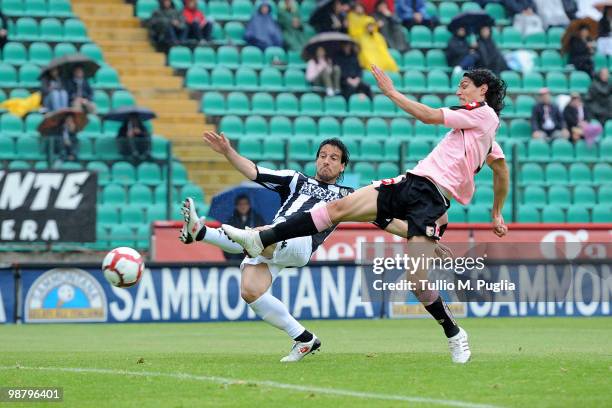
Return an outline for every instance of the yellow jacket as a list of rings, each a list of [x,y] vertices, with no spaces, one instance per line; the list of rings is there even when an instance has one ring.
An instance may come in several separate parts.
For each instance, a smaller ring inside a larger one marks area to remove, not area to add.
[[[373,17],[365,15],[358,15],[354,13],[349,13],[348,22],[349,35],[356,40],[360,47],[360,51],[358,57],[361,67],[365,69],[369,69],[373,63],[385,71],[397,72],[399,70],[397,64],[389,52],[386,41],[383,36],[379,33],[377,24]],[[371,34],[367,30],[368,24],[374,24],[374,30]]]
[[[0,104],[0,107],[5,109],[15,116],[20,117],[24,116],[31,111],[35,111],[39,109],[41,104],[41,96],[40,92],[36,92],[25,98],[12,98],[5,101]]]

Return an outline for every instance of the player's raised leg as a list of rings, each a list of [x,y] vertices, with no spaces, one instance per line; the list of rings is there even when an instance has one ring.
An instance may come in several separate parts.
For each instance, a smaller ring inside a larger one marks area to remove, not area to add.
[[[263,320],[275,327],[284,331],[294,340],[294,344],[289,354],[281,359],[281,362],[297,362],[307,355],[314,352],[320,348],[321,344],[320,340],[313,334],[304,328],[289,312],[285,305],[268,291],[272,283],[272,275],[269,269],[269,265],[265,263],[260,263],[256,265],[243,264],[241,282],[241,296],[253,311]]]

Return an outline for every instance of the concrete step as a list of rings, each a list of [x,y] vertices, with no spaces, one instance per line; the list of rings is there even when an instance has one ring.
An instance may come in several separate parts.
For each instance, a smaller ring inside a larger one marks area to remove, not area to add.
[[[73,7],[78,5],[87,4],[99,4],[103,1],[106,4],[125,4],[125,0],[72,0],[71,2],[73,6]]]
[[[153,125],[155,133],[165,135],[168,137],[171,137],[171,135],[179,135],[187,137],[192,137],[196,138],[200,136],[203,132],[205,128],[204,123],[200,124],[176,124],[158,123],[154,123]]]
[[[152,76],[173,76],[173,71],[170,67],[164,66],[125,66],[117,66],[116,68],[118,72],[121,77],[132,75],[137,76],[147,77]]]
[[[120,52],[111,51],[103,53],[107,62],[114,66],[122,66],[126,67],[133,66],[166,66],[166,58],[163,54],[152,51],[148,52],[144,51],[138,52]]]
[[[95,15],[87,16],[80,14],[82,20],[88,29],[109,28],[142,28],[140,21],[136,18],[132,17],[127,18],[99,17]]]
[[[89,16],[114,16],[118,19],[122,19],[133,18],[133,6],[124,2],[111,2],[104,0],[99,0],[95,2],[88,2],[82,3],[72,2],[73,10],[75,14],[79,15],[80,18],[86,18]]]
[[[156,122],[163,123],[175,124],[188,123],[201,124],[205,124],[204,116],[200,114],[196,113],[172,113],[161,111],[157,113],[157,117]]]
[[[147,107],[155,112],[174,113],[197,113],[199,108],[198,103],[192,100],[186,99],[171,98],[165,99],[150,98],[134,95],[139,104]]]
[[[88,34],[94,41],[101,40],[111,40],[148,41],[148,32],[143,28],[88,28]]]
[[[183,83],[183,79],[180,77],[168,75],[162,76],[150,76],[128,75],[121,75],[121,81],[127,88],[144,89],[152,88],[157,89],[182,89]]]
[[[147,42],[143,41],[141,42],[139,41],[135,42],[131,41],[111,40],[100,40],[96,43],[106,52],[123,52],[127,53],[140,52],[155,52],[154,48]]]

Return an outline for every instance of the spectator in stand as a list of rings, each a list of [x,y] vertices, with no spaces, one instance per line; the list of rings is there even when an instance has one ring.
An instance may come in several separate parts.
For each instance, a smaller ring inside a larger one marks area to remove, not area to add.
[[[458,27],[449,41],[447,48],[445,50],[445,55],[449,66],[458,69],[468,70],[476,67],[479,60],[479,55],[476,51],[476,43],[472,44],[468,44],[466,34],[466,29],[463,27]]]
[[[341,88],[343,96],[348,100],[352,94],[363,94],[370,98],[372,97],[372,92],[370,86],[362,81],[362,75],[363,73],[358,61],[356,48],[352,43],[344,43],[339,53],[335,56],[334,63],[340,68],[341,74]]]
[[[584,18],[589,17],[596,21],[598,21],[602,16],[601,12],[597,9],[594,5],[603,1],[601,0],[576,0],[577,7],[576,18]]]
[[[332,60],[328,57],[324,48],[322,47],[318,47],[314,58],[310,59],[307,64],[306,73],[306,80],[312,84],[312,85],[325,87],[327,96],[332,96],[340,93],[340,81],[341,75],[340,68],[332,62]]]
[[[552,103],[550,92],[546,87],[539,90],[539,99],[537,104],[533,107],[531,120],[532,136],[535,139],[546,139],[563,138],[568,139],[569,133],[567,129],[562,115],[558,107]]]
[[[611,33],[612,23],[612,6],[606,6],[602,14],[602,18],[599,20],[598,27],[597,52],[600,54],[608,55],[612,55],[612,37]]]
[[[364,7],[366,13],[371,15],[377,11],[378,5],[381,1],[383,1],[386,3],[387,7],[393,15],[395,12],[395,2],[394,0],[361,0],[361,2]]]
[[[393,14],[388,5],[388,1],[384,0],[378,0],[375,11],[373,15],[378,24],[380,32],[386,40],[389,47],[397,50],[403,53],[409,48],[404,35],[401,23],[398,17]]]
[[[612,118],[612,86],[609,82],[609,70],[606,68],[601,68],[598,72],[591,84],[589,88],[585,99],[587,108],[590,114],[603,125],[608,119]]]
[[[186,40],[188,32],[186,24],[182,14],[174,7],[172,0],[159,0],[159,9],[155,11],[147,22],[154,43],[160,47],[165,48],[180,44]]]
[[[395,12],[405,27],[410,28],[415,25],[424,25],[433,28],[438,22],[437,17],[429,15],[426,9],[426,0],[395,0]]]
[[[347,26],[346,15],[348,12],[348,6],[344,4],[339,0],[335,0],[327,12],[318,18],[314,20],[311,18],[310,23],[317,32],[325,32],[330,31],[347,32]]]
[[[574,65],[576,69],[586,72],[592,77],[594,73],[594,63],[592,57],[595,45],[590,37],[589,27],[586,25],[579,26],[579,28],[577,33],[570,39],[568,52],[569,56],[569,63]]]
[[[133,114],[121,126],[117,134],[117,144],[119,152],[128,160],[137,163],[143,161],[151,160],[150,150],[151,152],[151,137],[147,129],[137,115]]]
[[[196,0],[185,0],[183,12],[183,17],[185,21],[187,29],[187,38],[196,41],[200,44],[204,44],[209,41],[210,41],[212,33],[213,25],[212,21],[207,20],[202,11],[198,9]]]
[[[271,14],[270,6],[268,1],[262,1],[259,5],[256,12],[247,24],[244,36],[245,41],[249,44],[264,50],[269,47],[273,46],[282,47],[283,43],[283,36],[279,26]]]
[[[50,112],[69,107],[69,96],[59,72],[58,68],[54,68],[44,74],[41,81],[41,94],[44,108]]]
[[[533,0],[535,7],[545,29],[552,26],[556,26],[565,27],[569,25],[570,21],[564,9],[563,2],[562,0]]]
[[[279,6],[278,21],[282,31],[285,45],[288,50],[301,51],[308,40],[304,31],[303,25],[301,21],[299,11],[295,0],[285,0],[283,4]]]
[[[563,8],[567,16],[570,21],[576,19],[576,14],[578,10],[578,7],[576,3],[576,0],[562,0]]]
[[[74,67],[72,78],[67,83],[66,88],[69,98],[69,104],[76,109],[88,113],[95,113],[96,107],[93,101],[93,90],[85,77],[83,67],[79,65]]]
[[[575,142],[581,139],[585,139],[589,145],[595,142],[595,141],[602,132],[602,125],[595,123],[589,123],[591,118],[584,106],[579,93],[572,93],[570,101],[566,106],[563,112],[563,116],[571,135],[571,141]]]
[[[1,10],[0,11],[0,24],[1,22],[0,31],[0,50],[2,50],[7,42],[8,42],[8,31],[9,25],[7,17],[3,14]]]
[[[378,24],[374,18],[366,14],[362,4],[358,1],[353,7],[347,18],[348,22],[348,34],[356,41],[360,48],[358,58],[361,68],[369,70],[373,64],[386,71],[398,72],[398,68],[397,64],[389,53],[388,47],[385,39],[378,30]]]
[[[77,161],[78,143],[75,120],[74,115],[70,114],[65,116],[64,120],[57,129],[49,134],[50,140],[53,144],[53,150],[55,154],[59,156],[60,160],[65,161]]]
[[[265,222],[261,216],[252,209],[249,197],[244,194],[240,194],[235,199],[235,206],[233,214],[228,220],[226,224],[242,229],[248,227],[253,228],[265,225]],[[226,259],[231,259],[242,260],[245,255],[241,253],[237,254],[229,253],[225,252]]]
[[[504,57],[497,47],[491,36],[491,27],[485,26],[480,29],[480,30],[477,42],[478,64],[479,68],[486,68],[498,75],[503,71],[509,69]]]
[[[522,36],[544,31],[542,21],[537,14],[533,0],[504,0],[504,4],[509,15],[513,17],[513,27],[519,31]]]

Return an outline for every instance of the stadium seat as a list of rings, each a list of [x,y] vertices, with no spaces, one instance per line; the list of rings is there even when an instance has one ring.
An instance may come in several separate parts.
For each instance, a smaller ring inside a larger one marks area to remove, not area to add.
[[[91,43],[84,43],[80,48],[80,52],[100,64],[104,63],[104,59],[100,48],[97,44]]]
[[[317,116],[323,114],[323,109],[321,97],[317,94],[311,93],[304,93],[300,98],[300,113],[304,115],[312,115]]]
[[[201,108],[204,113],[208,115],[221,115],[225,113],[226,109],[225,100],[223,96],[220,92],[207,92],[202,96],[201,103]]]
[[[608,223],[612,222],[612,205],[610,205],[610,202],[598,204],[593,207],[592,216],[592,222],[601,223]]]
[[[267,90],[272,91],[280,91],[284,90],[283,84],[283,80],[280,71],[276,68],[267,67],[263,69],[260,73],[260,87]]]
[[[102,200],[103,204],[109,204],[122,205],[127,202],[127,195],[125,189],[122,185],[117,184],[109,184],[103,189]]]
[[[147,206],[153,202],[153,197],[152,190],[147,186],[143,184],[137,183],[132,185],[129,189],[128,196],[128,200],[130,204],[134,206],[139,205],[137,206],[143,207]]]
[[[266,120],[262,116],[258,115],[251,115],[246,118],[244,127],[246,136],[251,139],[256,138],[265,138],[268,134],[268,125]]]
[[[292,93],[279,93],[276,98],[276,108],[277,114],[288,115],[294,116],[299,114],[299,105],[297,97]]]
[[[427,91],[437,93],[446,93],[450,92],[450,88],[448,75],[443,71],[436,69],[430,71],[427,75]],[[437,107],[441,107],[441,104]]]
[[[346,115],[347,111],[347,106],[345,98],[341,96],[334,96],[330,97],[326,97],[323,102],[324,102],[324,111],[326,115],[341,116]]]
[[[378,165],[377,174],[377,179],[386,179],[395,177],[399,175],[400,173],[399,167],[394,163],[387,162],[383,162]]]
[[[254,138],[244,138],[239,141],[239,148],[238,150],[240,154],[252,160],[260,160],[264,158],[262,151],[262,143],[258,140]]]
[[[485,204],[490,205],[493,201],[493,187],[486,185],[481,185],[476,188],[473,200],[475,204]]]
[[[419,25],[414,25],[410,30],[410,45],[414,48],[419,48],[428,49],[432,47],[432,32],[428,27]]]
[[[181,197],[192,197],[197,205],[203,205],[205,196],[204,193],[200,187],[192,183],[188,183],[182,187],[181,192]]]
[[[198,67],[210,69],[215,67],[217,63],[216,54],[214,49],[210,47],[195,47],[193,54],[193,59],[194,65]]]
[[[46,41],[63,41],[64,39],[63,28],[62,24],[58,19],[54,18],[45,18],[40,21],[40,38]],[[72,40],[66,37],[66,41],[70,41]]]
[[[111,167],[111,175],[114,183],[118,183],[124,185],[129,185],[133,184],[136,180],[136,172],[134,166],[130,163],[122,161],[113,163]]]
[[[587,185],[577,185],[574,189],[573,196],[573,201],[572,199],[573,204],[579,204],[587,206],[592,206],[597,202],[596,197],[595,190],[591,187]]]
[[[402,63],[404,69],[417,70],[422,70],[426,69],[425,58],[422,51],[418,50],[410,50],[403,55],[403,65]]]
[[[404,88],[402,88],[408,92],[426,92],[427,88],[425,76],[421,71],[411,70],[407,70],[404,74],[403,78]]]
[[[22,17],[17,20],[15,26],[15,31],[14,40],[23,41],[35,41],[39,39],[39,27],[37,21],[30,17]],[[3,3],[3,9],[4,7],[4,1]]]
[[[556,205],[563,208],[567,207],[571,202],[569,189],[563,185],[554,185],[549,187],[548,192],[548,204],[552,205]]]
[[[419,160],[425,157],[431,150],[431,146],[429,141],[416,138],[411,140],[408,146],[408,157],[412,160]]]
[[[412,124],[409,120],[402,118],[396,118],[391,121],[390,128],[391,137],[395,138],[404,139],[408,139],[412,138],[413,132],[413,128]]]
[[[505,27],[502,31],[501,41],[500,48],[509,48],[513,49],[517,48],[521,48],[523,45],[521,34],[518,30],[513,27]]]
[[[429,70],[436,69],[443,70],[448,70],[448,65],[443,51],[441,50],[434,49],[427,51],[426,56],[427,67]],[[448,83],[448,77],[445,73],[446,83]]]
[[[373,99],[372,107],[374,115],[378,117],[394,117],[397,113],[396,108],[394,104],[390,99],[383,95],[375,95]]]
[[[280,161],[285,159],[285,143],[283,140],[275,138],[266,138],[263,142],[263,156],[268,160],[273,160]]]
[[[249,100],[247,96],[244,92],[230,92],[227,96],[227,111],[237,115],[246,115],[251,112],[251,108]],[[222,97],[220,93],[218,97]],[[258,111],[253,113],[259,113]],[[255,111],[255,108],[252,109]],[[218,95],[214,95],[215,97]]]
[[[583,184],[589,185],[592,183],[592,179],[591,172],[588,166],[584,163],[580,163],[576,162],[571,164],[569,170],[569,180],[570,184],[574,185],[578,185]]]
[[[341,127],[339,121],[334,117],[326,116],[319,119],[318,125],[318,134],[320,139],[323,139],[339,137],[341,134]]]
[[[357,162],[353,167],[353,172],[359,174],[360,178],[360,185],[366,185],[377,179],[377,176],[375,168],[371,163],[365,162]]]
[[[197,66],[193,66],[187,70],[185,77],[185,86],[188,88],[198,90],[204,90],[210,88],[210,78],[207,70]]]
[[[287,55],[284,49],[280,47],[273,46],[267,47],[264,51],[264,64],[269,65],[279,64],[280,65],[286,65],[288,60]]]
[[[295,137],[290,140],[289,145],[289,158],[292,160],[311,160],[313,156],[312,153],[311,139],[307,137]]]
[[[541,208],[547,205],[548,203],[545,190],[541,186],[529,185],[525,189],[523,195],[522,203],[526,205],[530,205],[536,208]]]
[[[366,132],[368,139],[373,138],[378,138],[380,139],[389,137],[389,130],[387,124],[385,120],[381,118],[372,118],[367,121],[366,126]]]
[[[384,158],[388,164],[393,164],[397,167],[398,166],[394,164],[399,161],[402,156],[402,145],[407,143],[397,138],[392,138],[384,140]],[[396,175],[400,174],[398,172]]]
[[[3,55],[3,62],[8,63],[14,65],[20,65],[25,63],[28,59],[28,52],[26,48],[23,43],[17,42],[8,42],[4,47],[2,51]]]
[[[53,52],[51,48],[47,43],[41,42],[34,42],[30,44],[29,51],[29,62],[40,65],[47,65],[53,57]]]
[[[583,205],[570,205],[567,211],[567,222],[572,223],[590,223],[591,220],[588,209]]]
[[[222,118],[219,124],[219,130],[225,133],[226,137],[230,139],[239,139],[244,133],[244,128],[242,120],[238,116],[232,115],[227,115]]]
[[[344,119],[342,123],[342,134],[344,138],[359,139],[365,137],[365,128],[363,122],[359,119],[355,117],[349,117]]]
[[[9,170],[29,170],[31,167],[29,163],[25,161],[21,160],[13,160],[9,162],[8,167]]]
[[[536,33],[529,34],[524,37],[524,47],[527,49],[537,50],[546,48],[548,44],[547,43],[547,38],[545,32],[534,32]]]
[[[122,90],[118,90],[113,93],[111,99],[111,103],[112,109],[116,109],[120,107],[127,106],[131,106],[135,105],[135,101],[133,95],[128,91]]]
[[[186,69],[192,66],[192,54],[190,49],[184,46],[175,46],[170,49],[168,56],[168,63],[172,68],[179,69]]]
[[[527,223],[537,223],[541,222],[540,213],[538,208],[530,204],[523,204],[519,206],[518,217],[518,222]]]
[[[369,116],[371,113],[371,103],[370,99],[366,97],[362,94],[354,94],[349,98],[348,105],[348,110],[349,114],[353,115],[364,116]]]
[[[528,156],[529,161],[537,161],[546,162],[550,160],[550,146],[548,142],[544,140],[536,139],[531,139],[528,143],[528,150],[527,148]]]
[[[548,72],[546,76],[546,86],[551,92],[556,93],[567,93],[568,89],[567,80],[564,74],[560,72],[556,72]]]
[[[148,162],[144,162],[139,164],[137,168],[137,178],[138,182],[148,185],[155,185],[159,184],[162,180],[162,176],[161,171],[158,165],[154,163]]]
[[[0,86],[6,88],[13,88],[18,86],[18,82],[17,71],[12,65],[4,63],[0,63]]]
[[[95,87],[108,89],[111,88],[119,88],[120,86],[119,78],[117,72],[113,68],[107,67],[102,67],[95,73]]]
[[[521,79],[518,73],[514,71],[503,71],[500,75],[501,79],[503,79],[506,83],[508,92],[517,92],[521,91],[522,87],[521,83]]]
[[[65,41],[74,42],[90,42],[89,38],[87,34],[86,28],[82,21],[75,19],[68,19],[64,21],[64,28],[63,37]],[[42,24],[41,26],[41,34],[42,32]]]
[[[309,137],[314,138],[317,134],[317,126],[314,120],[310,117],[298,117],[294,122],[294,131],[295,136]]]
[[[111,180],[110,176],[110,172],[108,166],[104,162],[98,161],[91,161],[87,163],[86,168],[88,170],[97,173],[98,180],[98,184],[102,186],[107,185]]]
[[[490,222],[491,218],[491,211],[490,204],[484,205],[486,204],[475,204],[468,207],[467,214],[467,221],[471,223],[483,223]]]
[[[569,88],[570,92],[577,92],[582,94],[586,93],[591,83],[591,79],[589,75],[582,71],[571,71],[569,79]]]
[[[220,66],[215,67],[211,72],[211,87],[217,89],[225,90],[229,90],[234,88],[234,77],[232,72],[228,67],[227,69],[227,64],[219,62]]]
[[[526,163],[521,167],[520,177],[521,183],[526,184],[539,185],[544,183],[544,173],[541,166],[535,163]]]
[[[245,28],[243,24],[237,21],[230,21],[225,24],[224,28],[225,34],[228,39],[230,43],[239,46],[245,44],[244,38]]]
[[[447,212],[447,217],[448,215],[449,222],[456,223],[463,223],[467,221],[466,212],[464,207],[460,205],[451,205]]]
[[[257,69],[262,68],[263,66],[263,55],[262,51],[258,48],[253,46],[247,46],[242,49],[241,55],[241,59],[242,65]],[[218,62],[221,63],[220,56],[219,58],[219,51],[217,54]]]
[[[609,162],[599,163],[594,165],[593,170],[593,181],[597,184],[611,183],[610,182],[612,179],[612,167]]]
[[[235,74],[236,82],[236,88],[237,88],[243,91],[248,91],[257,90],[260,88],[257,74],[255,70],[251,68],[247,67],[241,67],[236,70],[236,76]]]
[[[309,88],[306,82],[304,74],[301,70],[293,69],[286,69],[284,76],[284,81],[285,87],[292,91],[301,91],[305,90]]]
[[[383,145],[382,140],[370,139],[369,137],[362,140],[361,143],[361,154],[359,157],[360,160],[377,161],[383,161],[384,159]]]
[[[607,184],[605,185],[601,185],[599,189],[598,194],[597,203],[602,204],[611,203],[612,201],[612,184]]]
[[[7,136],[0,133],[0,159],[6,159],[11,160],[16,158],[15,152],[15,148],[13,138]]]
[[[548,185],[557,184],[566,184],[568,181],[568,174],[567,169],[564,164],[558,163],[550,163],[546,165],[545,173],[546,175],[546,181]]]
[[[446,26],[439,26],[434,28],[433,35],[433,46],[437,48],[446,48],[447,45],[452,35],[448,30]]]
[[[563,210],[559,206],[553,205],[547,205],[542,211],[542,222],[547,223],[562,223],[566,222],[566,218]]]
[[[450,2],[443,2],[439,4],[438,13],[440,23],[444,25],[448,25],[454,16],[456,16],[460,11],[459,7],[456,3]]]
[[[510,128],[510,136],[514,139],[520,139],[529,140],[531,136],[531,127],[530,123],[525,120],[521,119],[515,119],[511,121]]]

